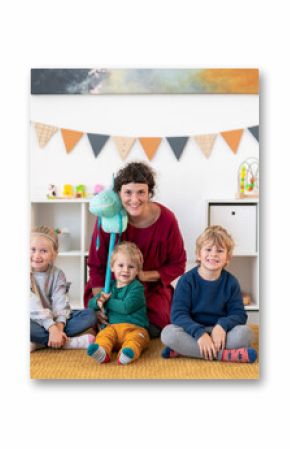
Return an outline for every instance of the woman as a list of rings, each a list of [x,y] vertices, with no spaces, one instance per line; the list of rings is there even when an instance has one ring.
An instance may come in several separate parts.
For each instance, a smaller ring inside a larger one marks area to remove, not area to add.
[[[159,337],[161,331],[170,321],[170,311],[173,292],[173,287],[169,284],[185,271],[186,255],[183,240],[174,214],[164,206],[151,200],[154,194],[155,182],[153,170],[145,164],[132,162],[119,171],[114,180],[114,189],[119,195],[124,208],[128,215],[128,225],[126,231],[122,235],[121,239],[135,243],[143,253],[144,261],[143,269],[139,274],[139,280],[144,284],[146,300],[150,325],[149,330],[150,338]],[[97,223],[94,229],[88,260],[90,278],[86,286],[84,300],[86,307],[90,298],[98,293],[104,285],[109,239],[109,234],[97,229]],[[100,236],[100,248],[96,252],[96,239],[98,232]],[[106,323],[106,317],[100,315],[99,320]]]

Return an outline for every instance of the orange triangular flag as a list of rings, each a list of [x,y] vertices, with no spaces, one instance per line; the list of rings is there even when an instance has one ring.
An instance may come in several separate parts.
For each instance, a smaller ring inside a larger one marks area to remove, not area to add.
[[[123,160],[127,157],[136,139],[132,137],[126,137],[114,136],[116,137],[112,137],[118,150],[120,155]]]
[[[234,130],[222,132],[220,133],[224,139],[230,147],[232,151],[236,154],[238,149],[239,144],[243,133],[244,129],[236,129],[238,130]]]
[[[196,142],[205,156],[208,158],[210,155],[212,151],[215,140],[216,140],[217,134],[209,134],[205,135],[200,135],[194,136],[194,138]]]
[[[63,139],[66,149],[67,153],[70,153],[76,144],[80,139],[83,135],[85,133],[81,132],[67,129],[61,129],[61,131]]]
[[[53,126],[47,125],[40,123],[34,123],[34,125],[36,132],[38,140],[39,146],[42,148],[47,144],[52,136],[58,129],[58,128]]]
[[[162,139],[158,137],[141,137],[143,138],[139,138],[140,143],[141,143],[144,150],[149,160],[151,160],[154,156],[160,143]]]

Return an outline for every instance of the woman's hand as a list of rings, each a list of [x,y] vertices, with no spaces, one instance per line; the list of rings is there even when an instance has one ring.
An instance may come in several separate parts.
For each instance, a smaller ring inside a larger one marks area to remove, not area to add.
[[[218,351],[222,350],[225,348],[226,338],[226,333],[224,329],[218,323],[213,329],[211,333],[211,336],[215,347],[217,352]]]
[[[48,329],[49,335],[49,337],[48,346],[57,349],[62,347],[66,342],[68,338],[64,332],[63,331],[64,326],[63,323],[58,323],[53,325]]]
[[[204,333],[197,341],[202,357],[206,359],[207,360],[212,360],[217,357],[217,352],[213,341],[211,337],[208,333]]]
[[[156,270],[146,271],[140,270],[138,273],[138,277],[141,282],[152,282],[156,281],[160,279],[160,275],[158,271]]]

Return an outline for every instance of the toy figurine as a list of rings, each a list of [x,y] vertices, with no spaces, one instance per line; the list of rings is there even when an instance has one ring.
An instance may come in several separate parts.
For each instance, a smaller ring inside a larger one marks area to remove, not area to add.
[[[123,209],[122,204],[117,193],[111,189],[107,189],[96,195],[91,199],[89,209],[92,214],[97,216],[98,220],[98,230],[102,227],[103,231],[110,234],[110,238],[107,262],[104,292],[109,294],[111,275],[110,262],[111,256],[115,243],[116,234],[121,235],[127,228],[128,219],[126,211]],[[100,243],[99,235],[97,235],[96,248],[98,251]]]
[[[81,184],[76,186],[76,198],[85,198],[86,195],[85,190],[85,185],[84,185]]]
[[[69,199],[74,198],[74,190],[72,185],[70,184],[65,184],[64,186],[63,184],[62,197],[65,198]]]
[[[102,191],[104,190],[104,186],[100,184],[96,184],[94,187],[93,193],[94,195],[98,194]]]
[[[50,199],[55,199],[56,197],[56,186],[52,184],[50,184],[48,185],[47,198]]]

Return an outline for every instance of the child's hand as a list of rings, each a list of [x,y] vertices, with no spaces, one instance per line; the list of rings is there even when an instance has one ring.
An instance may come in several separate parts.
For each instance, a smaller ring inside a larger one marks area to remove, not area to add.
[[[213,358],[217,358],[217,352],[213,341],[211,337],[208,333],[204,333],[197,341],[202,357],[206,359],[207,360],[213,360]]]
[[[64,345],[67,340],[67,336],[66,335],[60,327],[56,324],[54,325],[53,325],[48,329],[49,333],[49,337],[48,346],[56,349],[60,348]]]
[[[217,351],[223,350],[225,348],[226,338],[226,333],[224,329],[218,323],[213,329],[211,335],[214,345]]]
[[[103,309],[100,310],[96,312],[97,318],[97,326],[99,330],[101,330],[103,325],[107,326],[109,324],[107,315],[105,313]]]
[[[100,296],[97,301],[97,304],[100,309],[103,310],[103,307],[106,301],[110,298],[111,294],[112,293],[109,293],[107,294],[102,291],[100,294]]]

